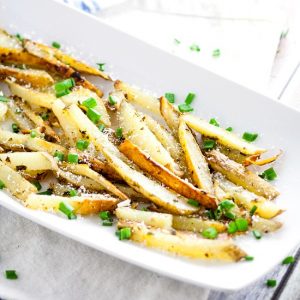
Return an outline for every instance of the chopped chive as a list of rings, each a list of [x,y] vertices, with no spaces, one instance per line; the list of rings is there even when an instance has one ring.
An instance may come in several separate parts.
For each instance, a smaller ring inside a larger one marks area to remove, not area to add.
[[[229,234],[233,234],[233,233],[237,232],[238,229],[236,223],[233,221],[229,222],[228,225],[227,231]]]
[[[102,223],[103,226],[112,226],[113,225],[113,221],[111,220],[104,220]]]
[[[69,218],[67,219],[76,219],[77,217],[74,213],[74,208],[68,203],[64,202],[60,202],[59,206],[59,210],[63,213]]]
[[[245,261],[253,261],[254,259],[254,257],[252,256],[246,256],[244,257]]]
[[[115,105],[117,102],[112,95],[109,95],[108,99],[108,103],[111,105]]]
[[[73,78],[70,78],[56,83],[54,86],[56,93],[56,97],[61,97],[70,93],[70,89],[75,86],[75,82]]]
[[[216,127],[220,127],[220,126],[216,119],[215,118],[211,118],[209,122],[210,124],[216,126]]]
[[[101,114],[99,112],[92,108],[88,108],[87,115],[87,116],[92,122],[96,124],[97,123],[98,123],[101,117]]]
[[[258,136],[258,134],[257,133],[253,133],[245,132],[242,137],[243,139],[249,142],[252,142],[256,140]]]
[[[49,114],[47,113],[42,113],[41,116],[41,118],[45,121],[49,119]]]
[[[218,234],[218,232],[214,227],[210,227],[202,231],[203,238],[204,237],[209,239],[213,239],[217,238]]]
[[[36,180],[31,183],[37,188],[38,192],[39,191],[43,188],[42,187],[39,181]]]
[[[53,194],[53,190],[52,189],[48,189],[42,192],[37,193],[37,194],[42,195],[52,195]]]
[[[37,136],[37,132],[33,130],[31,130],[30,135],[31,138],[35,138]]]
[[[212,56],[215,57],[219,57],[221,53],[220,50],[221,49],[217,49],[213,50]]]
[[[121,228],[118,232],[120,233],[116,234],[119,236],[119,240],[121,240],[130,239],[131,235],[131,228],[127,227],[123,227],[125,228]]]
[[[67,89],[65,90],[64,90],[56,92],[56,97],[59,98],[69,94],[70,92],[71,91]]]
[[[256,230],[253,230],[252,232],[254,237],[257,239],[261,239],[262,235],[260,231]]]
[[[175,103],[175,94],[173,93],[165,93],[165,98],[171,103]]]
[[[104,131],[105,127],[105,125],[104,124],[100,124],[98,127],[98,128],[102,133]]]
[[[4,96],[0,96],[0,102],[5,102],[6,103],[10,101],[10,99]]]
[[[115,134],[118,139],[122,139],[123,135],[123,129],[120,127],[116,129]]]
[[[82,151],[88,148],[89,144],[89,141],[85,140],[80,140],[76,142],[76,145],[77,149],[78,149]]]
[[[15,36],[21,43],[24,39],[23,36],[19,33],[18,32]]]
[[[212,140],[206,139],[208,140],[204,140],[203,143],[203,149],[207,150],[212,149],[215,147],[216,143],[214,140]]]
[[[78,154],[74,153],[69,153],[67,157],[67,161],[70,163],[72,163],[77,164],[78,162]]]
[[[233,128],[232,127],[228,127],[227,126],[226,131],[232,132],[233,130]]]
[[[14,133],[18,133],[20,130],[19,126],[15,123],[12,124],[12,129]]]
[[[60,43],[59,43],[55,41],[52,42],[52,47],[59,49],[61,48],[61,47]]]
[[[200,48],[197,44],[192,44],[190,47],[190,49],[191,51],[200,52],[201,49]]]
[[[243,232],[248,230],[248,221],[246,219],[242,218],[237,218],[235,221],[238,231],[239,231]]]
[[[188,199],[187,203],[195,207],[200,207],[200,203],[197,201],[193,199]]]
[[[258,208],[255,204],[251,209],[250,212],[250,214],[252,217]]]
[[[182,112],[192,112],[194,109],[189,105],[185,103],[181,103],[183,104],[179,104],[178,107],[179,111]]]
[[[140,210],[144,211],[148,211],[148,208],[146,207],[144,207]]]
[[[54,157],[59,161],[63,161],[64,159],[64,154],[61,152],[57,150],[56,150],[54,154]]]
[[[70,197],[74,197],[78,195],[77,191],[74,189],[70,190],[69,193]]]
[[[99,213],[99,217],[103,220],[110,220],[111,219],[111,215],[109,211],[103,211]]]
[[[105,63],[95,63],[98,65],[98,69],[101,71],[105,71],[105,67],[104,69]]]
[[[190,105],[194,100],[196,96],[194,93],[190,93],[186,96],[185,103],[185,104]]]
[[[295,258],[293,256],[289,256],[285,258],[282,262],[283,265],[288,264],[294,263],[295,262]]]
[[[269,279],[266,281],[266,285],[269,287],[275,287],[277,285],[277,281],[274,279]]]
[[[213,210],[208,210],[207,209],[206,214],[209,219],[215,219],[215,216]]]
[[[88,108],[93,108],[97,106],[97,102],[96,99],[95,99],[91,97],[87,99],[82,102],[82,105]]]
[[[6,279],[13,280],[19,279],[18,278],[18,276],[15,270],[6,270],[5,273]]]
[[[174,42],[177,46],[178,45],[182,42],[178,40],[179,39],[174,38]]]
[[[0,182],[0,189],[1,191],[4,187],[5,189],[5,184],[1,179]]]
[[[229,211],[227,211],[224,213],[225,217],[229,218],[227,219],[235,220],[236,216],[235,214]]]
[[[274,169],[272,167],[266,170],[262,173],[259,176],[266,180],[271,181],[277,178],[277,175]]]
[[[235,207],[235,203],[234,205],[233,201],[229,200],[224,200],[219,203],[219,207],[224,210],[229,210]]]

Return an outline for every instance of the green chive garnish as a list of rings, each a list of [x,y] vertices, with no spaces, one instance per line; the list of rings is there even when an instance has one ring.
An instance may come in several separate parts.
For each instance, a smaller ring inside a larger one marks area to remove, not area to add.
[[[201,49],[200,48],[197,44],[194,44],[190,46],[190,49],[191,51],[200,52]]]
[[[97,124],[99,121],[101,117],[101,114],[99,112],[92,108],[88,108],[87,115],[87,116],[93,123]]]
[[[203,149],[207,150],[212,149],[215,147],[216,143],[214,140],[212,140],[206,139],[208,140],[204,140],[203,143]]]
[[[0,102],[5,102],[6,103],[10,101],[10,99],[6,97],[2,96],[0,96]]]
[[[24,39],[22,35],[18,33],[14,36],[21,42],[24,40]]]
[[[224,210],[229,210],[235,207],[235,203],[234,205],[233,201],[229,200],[224,200],[219,203],[219,207]]]
[[[56,93],[56,97],[61,97],[70,93],[70,89],[75,86],[75,82],[73,78],[70,78],[56,83],[54,86]]]
[[[115,105],[117,102],[114,98],[113,96],[109,95],[108,99],[108,103],[111,105]]]
[[[99,71],[100,70],[101,71],[105,71],[105,67],[104,69],[105,63],[97,63]]]
[[[123,135],[123,129],[119,127],[119,128],[116,129],[115,134],[118,139],[122,139]]]
[[[78,195],[77,191],[73,189],[69,191],[69,193],[70,197],[74,197]]]
[[[111,219],[111,215],[109,211],[103,211],[99,213],[99,217],[103,220],[110,220]]]
[[[262,235],[260,231],[256,230],[253,230],[252,232],[254,237],[257,239],[261,239]]]
[[[100,124],[98,127],[98,128],[102,133],[104,131],[105,127],[105,125],[104,124]]]
[[[5,273],[6,279],[13,280],[19,279],[18,278],[18,276],[15,270],[6,270]]]
[[[190,93],[186,96],[185,103],[185,104],[190,105],[194,100],[196,96],[194,93]]]
[[[0,189],[1,191],[4,187],[5,189],[5,184],[1,179],[0,182]]]
[[[78,162],[78,154],[74,153],[69,153],[67,157],[67,161],[70,163],[72,163],[77,164]]]
[[[59,98],[69,94],[71,92],[69,91],[71,90],[67,89],[65,90],[64,90],[56,92],[56,97]]]
[[[219,57],[221,53],[220,50],[221,49],[217,49],[213,50],[213,54],[212,52],[213,57]]]
[[[12,129],[14,133],[18,133],[20,130],[19,126],[15,123],[12,124]]]
[[[31,183],[37,188],[38,192],[39,191],[43,188],[42,187],[39,181],[36,180]]]
[[[252,142],[256,140],[258,136],[258,134],[257,133],[253,133],[245,132],[242,137],[243,139],[249,142]]]
[[[174,38],[174,42],[177,46],[178,45],[181,43],[178,39]]]
[[[89,141],[85,140],[80,140],[76,142],[76,145],[77,149],[78,149],[82,151],[88,148],[89,144]]]
[[[224,214],[224,216],[228,218],[228,219],[235,220],[236,216],[235,214],[229,211],[225,211]]]
[[[171,103],[175,103],[175,94],[173,93],[165,93],[165,98]]]
[[[82,102],[82,105],[88,108],[93,108],[97,106],[97,102],[96,99],[95,99],[91,97],[87,99]]]
[[[57,150],[56,150],[54,154],[54,157],[59,161],[63,161],[64,159],[64,154],[61,152]]]
[[[30,135],[31,138],[35,138],[37,136],[37,132],[33,130],[31,130]]]
[[[61,47],[60,43],[59,43],[55,41],[52,42],[52,47],[59,49],[61,48]]]
[[[127,227],[123,228],[120,228],[122,229],[118,230],[116,234],[119,236],[119,240],[121,240],[130,239],[131,235],[131,228]]]
[[[261,174],[259,176],[266,180],[271,181],[277,178],[277,175],[274,169],[272,167],[266,170]]]
[[[228,226],[227,231],[229,234],[233,234],[233,233],[237,232],[238,229],[236,223],[234,221],[230,221],[232,222],[229,222]]]
[[[178,107],[179,111],[182,112],[192,112],[194,109],[189,105],[185,103],[181,103],[183,104],[179,104]]]
[[[227,129],[226,127],[226,131],[232,132],[233,130],[233,128],[232,127],[228,127]]]
[[[52,195],[53,194],[53,190],[51,189],[47,189],[46,191],[40,192],[36,194],[43,195]]]
[[[295,258],[293,256],[289,256],[285,258],[282,262],[283,265],[288,264],[294,263],[295,262]]]
[[[49,114],[47,113],[42,113],[41,118],[45,121],[49,119]]]
[[[77,217],[74,213],[74,208],[69,204],[65,202],[60,202],[59,206],[59,210],[63,213],[69,218],[67,219],[76,219]]]
[[[246,256],[244,257],[245,261],[253,261],[254,259],[254,257],[252,256]]]
[[[200,207],[200,203],[197,201],[193,199],[188,199],[187,203],[195,207]]]
[[[255,204],[251,209],[250,212],[250,214],[252,217],[258,208]]]
[[[111,220],[104,220],[102,223],[103,226],[112,226],[113,225],[113,221]]]
[[[215,118],[212,118],[212,120],[211,118],[209,122],[211,125],[215,125],[213,126],[219,127],[220,126],[216,119]]]
[[[243,232],[248,230],[248,221],[246,219],[242,218],[237,218],[235,221],[238,231],[239,231]]]
[[[275,287],[277,285],[277,281],[274,279],[269,279],[266,281],[266,285],[269,287]]]
[[[217,238],[218,234],[218,232],[214,227],[210,227],[202,231],[203,238],[204,237],[209,239],[213,239]]]

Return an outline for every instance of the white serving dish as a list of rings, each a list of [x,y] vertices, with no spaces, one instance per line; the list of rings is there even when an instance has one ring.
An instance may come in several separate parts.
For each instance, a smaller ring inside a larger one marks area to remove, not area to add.
[[[106,62],[114,76],[161,94],[167,91],[173,91],[182,99],[188,92],[193,91],[198,95],[194,105],[197,114],[206,118],[217,117],[223,127],[232,126],[238,132],[251,131],[260,133],[258,144],[271,148],[284,149],[284,155],[276,167],[279,177],[276,184],[281,192],[278,203],[288,210],[279,218],[285,223],[281,231],[263,237],[259,242],[251,237],[239,239],[238,244],[256,259],[252,262],[243,262],[230,264],[212,263],[184,259],[142,247],[130,242],[121,242],[114,235],[114,229],[100,226],[96,217],[69,221],[56,215],[27,209],[6,194],[1,192],[0,206],[1,205],[31,220],[71,238],[126,261],[171,277],[198,285],[225,290],[237,290],[255,281],[271,269],[293,250],[300,242],[299,228],[300,228],[298,189],[300,185],[300,162],[298,158],[300,145],[299,135],[300,129],[300,113],[273,100],[160,50],[108,26],[97,19],[50,0],[30,0],[24,1],[12,0],[8,1],[0,0],[0,26],[12,32],[28,33],[34,38],[50,43],[54,40],[77,49],[86,60],[92,62]]]

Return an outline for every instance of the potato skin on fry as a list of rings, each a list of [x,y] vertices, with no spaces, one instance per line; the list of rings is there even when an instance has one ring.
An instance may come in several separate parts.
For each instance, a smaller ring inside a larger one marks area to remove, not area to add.
[[[263,179],[254,173],[249,170],[247,170],[244,166],[233,161],[217,150],[213,150],[206,153],[209,165],[215,170],[219,172],[225,176],[231,181],[236,184],[241,186],[250,191],[256,194],[264,197],[270,199],[277,197],[279,193],[273,186]]]
[[[188,182],[180,178],[163,166],[157,163],[149,157],[140,149],[131,142],[129,140],[125,140],[119,147],[120,151],[124,154],[131,160],[135,163],[143,170],[147,172],[155,178],[175,191],[180,194],[188,198],[194,199],[207,208],[211,208],[215,209],[217,206],[217,202],[215,198],[207,193],[203,191],[198,189]]]

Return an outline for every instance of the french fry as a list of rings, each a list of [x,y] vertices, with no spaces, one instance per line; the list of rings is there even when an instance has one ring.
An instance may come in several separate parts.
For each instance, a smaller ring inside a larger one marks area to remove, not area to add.
[[[125,221],[142,222],[147,225],[152,227],[170,229],[172,228],[172,215],[147,211],[143,211],[134,209],[127,207],[119,207],[121,208],[117,208],[115,212],[118,219],[121,220]]]
[[[54,211],[59,211],[59,205],[61,202],[65,202],[69,204],[74,208],[74,212],[77,214],[85,215],[99,213],[97,212],[104,211],[113,210],[116,206],[118,199],[113,198],[106,195],[96,194],[88,194],[80,196],[69,197],[65,197],[52,195],[46,195],[30,194],[24,202],[24,205],[29,208],[37,210]]]
[[[196,200],[205,207],[210,208],[216,208],[217,206],[216,199],[210,195],[206,192],[195,187],[190,183],[180,178],[170,171],[165,167],[155,162],[152,158],[148,156],[140,149],[136,146],[129,140],[125,140],[119,147],[120,151],[124,154],[137,165],[142,169],[158,180],[179,194],[192,199]]]
[[[175,235],[165,230],[160,229],[148,228],[142,223],[126,222],[119,222],[118,227],[127,227],[131,228],[131,235],[130,239],[149,247],[170,252],[179,255],[195,259],[216,260],[233,262],[234,261],[238,261],[247,255],[242,249],[237,246],[230,240],[211,240],[200,238],[193,234],[182,233],[177,231]]]
[[[164,97],[160,97],[160,112],[168,126],[176,138],[177,136],[178,138],[179,119],[181,115],[181,113]]]
[[[269,199],[273,199],[279,195],[279,192],[273,186],[263,179],[254,173],[249,170],[247,170],[244,166],[233,161],[217,150],[213,150],[206,153],[209,165],[216,171],[221,173],[234,183],[243,187],[251,192]]]
[[[183,120],[180,120],[180,123],[178,133],[180,143],[184,152],[187,165],[188,169],[190,172],[193,181],[196,186],[202,189],[208,193],[214,196],[214,191],[213,184],[209,168],[206,160],[203,154],[192,133]]]
[[[119,80],[116,80],[114,84],[115,89],[119,91],[121,91],[125,94],[128,101],[138,105],[144,108],[157,115],[160,115],[160,111],[159,102],[157,98],[139,89],[129,85]]]
[[[30,130],[33,128],[33,124],[22,112],[21,108],[16,104],[14,100],[13,100],[9,102],[8,107],[8,113],[12,118],[18,125],[20,129],[25,130]]]
[[[178,171],[180,175],[181,174],[179,166],[175,162],[168,151],[165,149],[155,136],[149,129],[144,121],[142,116],[138,114],[134,108],[130,104],[125,101],[122,101],[119,112],[119,118],[120,126],[123,130],[124,136],[137,146],[150,155],[153,160],[159,163],[167,168],[176,174]]]
[[[4,163],[0,161],[0,179],[4,184],[5,186],[13,196],[17,197],[18,199],[25,200],[29,194],[37,192],[37,190],[35,186],[28,181],[23,178],[18,172],[14,170]]]
[[[267,233],[272,232],[279,230],[282,226],[282,223],[276,220],[262,218],[258,216],[253,216],[252,220],[252,224],[251,226],[252,230],[257,230],[263,233]]]
[[[4,121],[5,120],[7,111],[8,111],[8,107],[6,103],[4,103],[0,102],[0,121]]]
[[[266,149],[260,148],[243,140],[236,135],[220,127],[215,126],[210,124],[206,121],[189,114],[186,114],[182,117],[186,124],[190,127],[204,136],[217,140],[218,143],[223,145],[226,147],[237,150],[246,155],[252,155],[261,154],[266,151]]]
[[[19,82],[25,84],[29,84],[33,87],[46,87],[54,84],[54,81],[52,77],[46,72],[41,70],[27,69],[22,69],[14,67],[8,66],[0,65],[0,80],[4,80],[12,77]]]

